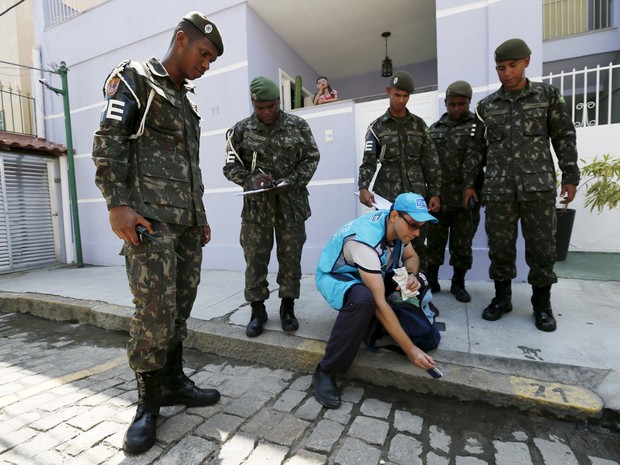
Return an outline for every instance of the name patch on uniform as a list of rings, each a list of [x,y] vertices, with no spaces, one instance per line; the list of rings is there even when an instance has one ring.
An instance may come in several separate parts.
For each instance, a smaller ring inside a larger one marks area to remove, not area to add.
[[[104,108],[106,118],[121,121],[124,113],[125,102],[119,100],[111,99],[106,102],[106,108]]]
[[[120,80],[120,78],[116,77],[109,79],[106,86],[106,94],[109,96],[113,96],[117,91],[119,86]]]

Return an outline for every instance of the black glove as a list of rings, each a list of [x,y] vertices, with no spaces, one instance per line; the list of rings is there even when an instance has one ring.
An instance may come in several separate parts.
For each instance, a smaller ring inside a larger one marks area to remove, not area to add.
[[[265,189],[273,186],[273,177],[270,175],[261,173],[256,175],[252,179],[252,190]]]
[[[286,178],[281,178],[276,181],[275,181],[274,185],[277,187],[272,191],[275,195],[279,195],[287,191],[290,186],[287,181]]]

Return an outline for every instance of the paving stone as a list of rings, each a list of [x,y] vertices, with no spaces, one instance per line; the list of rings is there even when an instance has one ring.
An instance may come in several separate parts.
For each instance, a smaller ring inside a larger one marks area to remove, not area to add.
[[[70,392],[59,396],[55,399],[41,406],[40,410],[47,412],[53,412],[61,408],[74,405],[78,403],[82,399],[88,395],[84,392],[76,392],[74,389]],[[56,396],[58,394],[53,390],[49,391]]]
[[[58,448],[59,451],[75,457],[85,450],[102,441],[107,437],[117,432],[119,428],[127,429],[117,423],[109,421],[102,422],[90,430],[79,435],[70,442]]]
[[[383,445],[387,436],[389,427],[389,423],[377,419],[361,416],[357,416],[354,420],[348,432],[348,436],[361,439],[371,444]]]
[[[618,462],[595,457],[590,457],[589,455],[589,460],[591,461],[591,465],[618,465]]]
[[[49,450],[55,449],[59,446],[78,436],[82,431],[65,423],[61,423],[48,431],[44,433],[35,432],[39,434],[35,434],[29,442],[24,445],[30,449],[33,456]]]
[[[76,457],[76,463],[87,464],[91,465],[108,464],[108,460],[117,453],[117,450],[105,444],[100,444],[85,451],[81,454]]]
[[[174,446],[157,460],[157,465],[198,465],[203,463],[208,455],[216,449],[216,445],[212,442],[202,438],[194,436],[187,436]]]
[[[15,417],[5,416],[0,419],[0,436],[4,436],[4,435],[40,420],[43,416],[38,412],[27,412],[19,417]]]
[[[288,414],[271,410],[262,410],[241,427],[241,430],[247,434],[278,444],[285,445],[290,445],[297,441],[303,434],[309,423]]]
[[[167,445],[173,442],[178,441],[187,436],[198,426],[204,422],[204,418],[193,415],[189,415],[186,413],[180,413],[165,420],[157,429],[157,440],[162,443]]]
[[[250,455],[247,460],[247,464],[258,465],[262,464],[267,465],[278,464],[282,463],[288,451],[288,449],[284,447],[271,444],[259,443],[259,444]]]
[[[465,446],[464,448],[467,453],[475,455],[478,454],[482,454],[484,451],[482,443],[476,438],[470,437],[465,440]]]
[[[218,461],[218,465],[238,465],[243,462],[245,458],[249,456],[253,449],[256,441],[256,437],[242,433],[238,433],[224,444],[217,456]]]
[[[394,426],[397,430],[402,431],[408,432],[412,434],[417,435],[421,434],[423,423],[423,418],[406,411],[397,409],[395,412],[394,421]]]
[[[119,411],[115,408],[107,404],[104,404],[97,407],[91,408],[83,408],[82,413],[67,420],[67,423],[83,431],[87,431],[96,425],[114,416]]]
[[[482,460],[475,457],[468,457],[456,456],[455,459],[455,465],[488,465],[488,462]],[[512,461],[511,464],[512,465]]]
[[[425,464],[428,465],[448,465],[450,460],[446,457],[439,455],[434,452],[429,452],[427,455]],[[510,464],[505,464],[508,465]]]
[[[509,463],[512,465],[527,465],[532,464],[532,461],[528,446],[522,442],[513,442],[493,441],[493,445],[495,449],[495,460],[497,464],[505,463]]]
[[[244,417],[249,417],[253,415],[265,405],[268,401],[272,399],[272,395],[265,392],[259,391],[257,392],[249,392],[238,398],[233,400],[230,404],[225,407],[224,412]]]
[[[353,404],[349,402],[342,402],[340,408],[336,409],[326,409],[323,418],[335,421],[340,423],[344,425],[350,421]]]
[[[449,452],[451,443],[451,438],[445,433],[443,429],[436,426],[437,425],[433,425],[429,427],[430,445],[433,449],[437,449],[447,453]]]
[[[306,376],[301,376],[291,383],[289,387],[292,390],[305,391],[311,386],[312,382],[312,375],[304,375]]]
[[[375,399],[366,399],[363,403],[360,408],[361,413],[367,416],[380,418],[387,419],[390,413],[392,406],[392,404]]]
[[[309,397],[294,413],[294,415],[299,418],[307,420],[315,420],[319,415],[323,409],[322,405],[318,403],[314,397]]]
[[[420,455],[422,448],[421,442],[414,438],[400,434],[397,434],[391,441],[387,459],[396,464],[409,465],[423,465]]]
[[[334,421],[323,419],[314,428],[309,436],[306,440],[305,447],[312,450],[329,453],[334,445],[339,439],[344,429],[343,425]]]
[[[524,442],[528,440],[529,439],[527,434],[524,432],[520,431],[516,431],[512,433],[513,438],[517,441]]]
[[[380,458],[381,450],[371,446],[355,438],[346,438],[343,442],[343,444],[334,457],[335,462],[341,465],[374,465],[378,463]]]
[[[224,442],[228,440],[228,438],[235,434],[241,424],[245,422],[244,418],[223,413],[219,413],[209,418],[196,429],[193,434],[209,439],[215,440],[219,442]]]
[[[273,406],[273,409],[277,410],[282,412],[289,413],[300,404],[301,401],[305,398],[307,394],[301,391],[293,390],[289,389],[284,391],[282,395],[276,402]]]
[[[342,391],[341,396],[342,401],[350,402],[356,405],[362,399],[364,392],[363,388],[348,386]]]
[[[0,442],[0,454],[1,454],[8,450],[18,446],[21,444],[25,443],[35,436],[37,432],[31,428],[25,427],[18,430],[12,431],[3,435]]]
[[[545,462],[550,464],[555,463],[561,463],[564,465],[579,465],[578,461],[569,447],[563,444],[558,442],[535,438],[534,443],[539,450]]]
[[[328,457],[320,454],[305,450],[300,450],[293,456],[285,462],[285,465],[324,465],[327,463]]]

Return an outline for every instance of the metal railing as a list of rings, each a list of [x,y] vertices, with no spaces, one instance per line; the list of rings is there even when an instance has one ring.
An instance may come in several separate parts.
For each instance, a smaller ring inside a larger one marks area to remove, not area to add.
[[[545,40],[568,36],[612,27],[612,2],[615,0],[543,0],[543,37]]]
[[[5,88],[0,81],[0,130],[10,132],[36,136],[37,130],[35,104],[35,99],[28,94],[21,92],[19,89]]]
[[[108,2],[109,0],[43,0],[43,5],[45,17],[45,28],[51,28],[101,4]]]
[[[558,87],[562,93],[570,110],[576,127],[581,127],[620,123],[620,64],[611,64],[607,66],[600,66],[590,69],[586,67],[582,70],[563,71],[557,74],[550,74],[543,77],[543,81]]]

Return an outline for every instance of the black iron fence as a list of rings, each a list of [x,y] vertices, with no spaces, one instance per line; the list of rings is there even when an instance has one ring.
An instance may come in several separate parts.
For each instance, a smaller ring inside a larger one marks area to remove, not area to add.
[[[37,126],[35,106],[35,99],[26,93],[18,89],[14,89],[10,86],[6,87],[0,82],[0,131],[4,131],[37,136]]]

